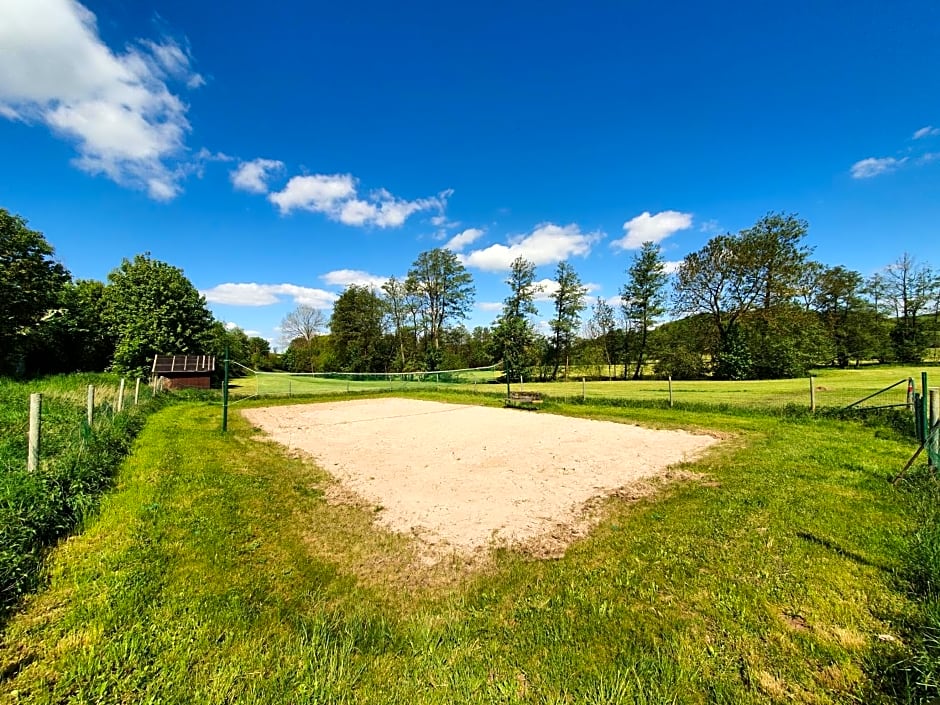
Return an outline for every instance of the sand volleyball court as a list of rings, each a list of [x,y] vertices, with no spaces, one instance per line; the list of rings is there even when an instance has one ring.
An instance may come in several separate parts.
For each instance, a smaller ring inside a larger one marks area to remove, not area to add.
[[[276,442],[309,455],[347,490],[375,508],[376,521],[394,531],[413,535],[437,553],[455,551],[466,555],[497,545],[529,547],[538,555],[559,554],[571,539],[590,528],[590,507],[616,491],[636,495],[654,491],[657,479],[675,477],[668,467],[700,456],[717,438],[683,431],[652,430],[632,425],[516,410],[395,398],[382,398],[245,409],[243,415]]]

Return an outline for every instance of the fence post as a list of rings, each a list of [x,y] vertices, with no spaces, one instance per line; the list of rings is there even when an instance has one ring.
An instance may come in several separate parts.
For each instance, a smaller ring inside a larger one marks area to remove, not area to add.
[[[125,378],[122,377],[119,383],[118,393],[116,407],[116,412],[121,412],[123,408],[125,385]]]
[[[41,429],[41,417],[42,393],[31,393],[29,401],[29,420],[28,443],[28,455],[27,468],[29,472],[35,472],[38,468],[40,451]]]
[[[585,377],[582,377],[582,402],[586,401],[586,390]]]
[[[94,416],[95,394],[94,385],[88,385],[87,392],[87,407],[86,412],[87,422],[89,427],[93,426]]]
[[[669,407],[673,409],[673,393],[672,378],[670,374],[668,377],[668,385],[669,403]]]
[[[933,429],[937,424],[940,417],[940,388],[929,388],[929,415],[928,430]],[[927,442],[931,444],[928,454],[931,467],[933,466],[933,458],[940,450],[938,446],[938,433],[934,433],[932,439],[928,432]]]
[[[810,375],[809,379],[810,387],[810,408],[811,412],[815,412],[816,408],[815,389],[815,376]]]
[[[136,407],[139,403],[139,399],[141,379],[137,377],[135,385],[134,404]]]

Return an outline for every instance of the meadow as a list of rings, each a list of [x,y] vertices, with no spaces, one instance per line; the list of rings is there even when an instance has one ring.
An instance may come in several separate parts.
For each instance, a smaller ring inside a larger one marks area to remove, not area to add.
[[[263,373],[233,379],[231,388],[234,399],[254,396],[269,397],[388,391],[403,392],[449,390],[480,394],[505,395],[505,385],[497,383],[498,371],[488,370],[438,378],[431,373],[420,379],[408,379],[392,374],[333,376]],[[675,380],[671,383],[673,403],[679,405],[720,405],[744,409],[780,408],[788,405],[810,407],[810,382],[808,378],[750,381]],[[839,409],[902,380],[913,379],[916,390],[920,391],[922,370],[927,368],[871,365],[857,368],[839,369],[824,368],[813,372],[813,384],[816,408]],[[514,383],[513,388],[539,392],[547,397],[563,401],[583,399],[616,400],[641,403],[669,403],[670,383],[666,380],[620,380],[606,381],[573,379],[568,381]],[[873,403],[905,403],[907,384],[901,384]],[[940,368],[935,373],[940,380]]]
[[[700,460],[680,466],[688,478],[646,498],[614,497],[603,503],[599,526],[552,561],[504,548],[476,561],[457,557],[430,565],[413,561],[412,538],[375,527],[375,507],[337,499],[335,482],[312,461],[267,441],[235,412],[226,435],[220,434],[217,403],[182,401],[151,414],[94,519],[50,554],[45,582],[8,621],[0,645],[0,698],[33,703],[287,703],[925,703],[939,694],[940,548],[937,482],[921,466],[895,488],[890,481],[913,452],[913,439],[892,427],[800,414],[729,411],[723,403],[668,409],[656,401],[632,406],[548,400],[542,412],[719,434],[724,442]],[[413,395],[427,400],[500,406],[499,397],[448,390]],[[245,399],[240,406],[297,402]],[[881,384],[874,374],[858,388]]]

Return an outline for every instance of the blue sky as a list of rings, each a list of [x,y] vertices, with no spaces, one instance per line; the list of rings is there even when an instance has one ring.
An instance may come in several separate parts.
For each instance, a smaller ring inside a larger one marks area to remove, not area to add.
[[[144,251],[180,267],[207,298],[217,317],[277,342],[279,321],[300,302],[328,308],[345,285],[402,276],[420,251],[446,245],[457,251],[475,277],[478,303],[467,325],[489,324],[506,294],[505,271],[516,254],[537,262],[539,279],[550,280],[558,260],[568,258],[596,296],[615,297],[636,247],[647,238],[660,241],[666,259],[675,263],[719,232],[741,230],[769,211],[796,213],[807,220],[815,259],[872,274],[905,253],[940,267],[940,3],[932,1],[780,2],[604,2],[346,3],[75,0],[1,0],[0,10],[0,204],[42,230],[74,277],[102,279],[125,258]]]

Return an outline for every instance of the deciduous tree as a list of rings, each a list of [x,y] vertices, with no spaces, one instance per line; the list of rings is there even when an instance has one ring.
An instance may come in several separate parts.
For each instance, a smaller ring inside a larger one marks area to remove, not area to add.
[[[134,256],[133,260],[123,260],[122,264],[108,275],[109,283],[105,291],[106,317],[116,341],[114,369],[119,372],[143,376],[149,373],[154,355],[184,353],[199,354],[205,352],[212,339],[213,318],[206,306],[206,301],[180,269],[155,259],[147,253]]]
[[[23,348],[28,337],[36,331],[36,326],[59,305],[62,289],[70,278],[66,269],[53,258],[54,250],[41,233],[28,228],[26,219],[0,208],[0,374],[23,371]]]
[[[301,304],[285,316],[280,325],[282,340],[286,346],[295,340],[299,339],[309,343],[324,331],[328,321],[323,311],[307,304]]]
[[[495,356],[503,361],[508,393],[510,382],[518,379],[520,375],[524,374],[528,366],[528,349],[534,339],[534,333],[528,317],[536,314],[537,310],[533,302],[535,294],[535,265],[519,256],[512,262],[509,277],[506,282],[510,288],[510,293],[504,301],[502,313],[495,323],[493,334],[493,348]]]
[[[335,303],[330,321],[330,338],[337,370],[353,372],[377,372],[386,370],[388,361],[383,344],[383,318],[385,314],[384,302],[373,289],[352,284],[343,292]]]
[[[580,326],[580,315],[586,306],[585,301],[587,289],[582,283],[576,271],[566,260],[558,264],[556,271],[556,289],[552,296],[554,308],[554,317],[549,323],[552,334],[552,349],[553,359],[552,380],[557,379],[558,369],[564,358],[567,370],[571,347]]]
[[[635,257],[629,269],[627,283],[620,289],[624,318],[628,322],[629,330],[625,338],[632,343],[635,361],[633,379],[640,379],[647,350],[649,332],[659,317],[665,313],[665,296],[664,289],[667,279],[664,262],[659,246],[651,242],[645,242]]]
[[[428,340],[435,351],[440,351],[441,333],[447,321],[465,319],[473,305],[475,294],[475,288],[470,274],[452,251],[448,249],[439,248],[421,253],[412,265],[408,273],[405,285],[407,290],[417,298],[422,319],[426,323]]]

